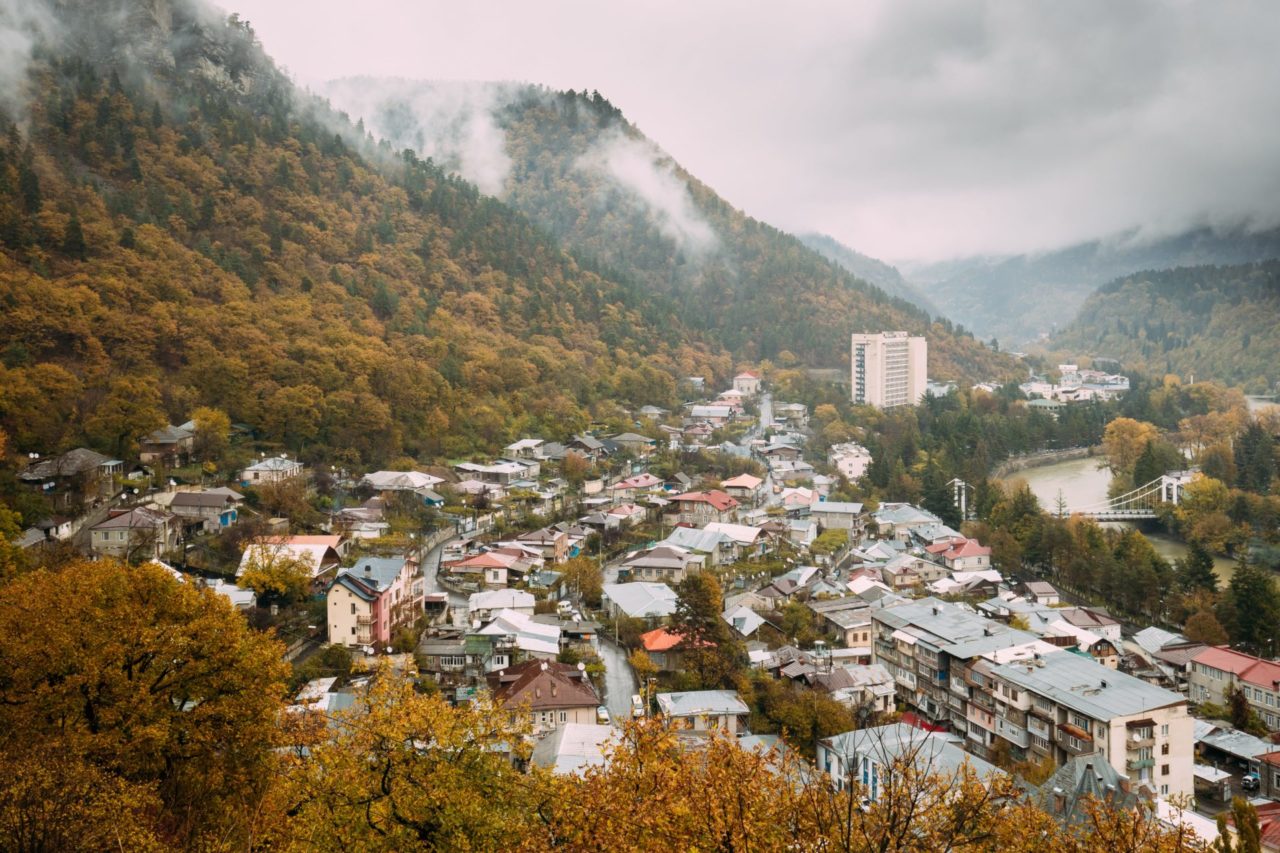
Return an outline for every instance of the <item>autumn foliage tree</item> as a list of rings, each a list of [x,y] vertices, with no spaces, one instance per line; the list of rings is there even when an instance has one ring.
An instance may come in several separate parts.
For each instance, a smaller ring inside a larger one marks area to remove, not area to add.
[[[180,582],[155,565],[129,567],[107,560],[72,562],[55,571],[40,568],[0,587],[0,764],[5,796],[0,811],[0,845],[9,850],[223,844],[249,847],[264,828],[256,822],[274,777],[277,722],[286,671],[279,642],[250,630],[242,616],[214,592]]]

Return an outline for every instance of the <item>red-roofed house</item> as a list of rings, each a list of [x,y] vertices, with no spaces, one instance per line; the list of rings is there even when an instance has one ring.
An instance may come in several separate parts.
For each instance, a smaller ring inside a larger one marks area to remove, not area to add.
[[[745,395],[755,395],[759,393],[761,384],[761,379],[756,373],[749,371],[743,371],[734,377],[733,382],[734,389]]]
[[[609,489],[621,498],[626,495],[623,493],[636,493],[661,488],[664,481],[651,473],[645,472],[619,481]]]
[[[485,586],[494,587],[506,587],[511,580],[513,574],[524,575],[530,567],[529,561],[518,554],[489,551],[458,560],[444,562],[442,565],[451,575],[459,578],[478,581]]]
[[[928,553],[942,560],[945,566],[954,572],[965,571],[979,571],[991,568],[991,548],[981,545],[977,540],[964,538],[951,538],[953,539],[925,547]]]
[[[754,504],[759,496],[764,479],[745,473],[722,482],[721,486],[726,493],[740,501]]]
[[[1271,731],[1280,730],[1280,663],[1241,653],[1224,646],[1207,647],[1190,660],[1188,673],[1189,699],[1194,702],[1223,704],[1225,693],[1238,687],[1242,689],[1250,705]]]
[[[683,653],[688,646],[681,635],[660,627],[642,634],[640,638],[642,646],[654,664],[658,667],[659,671],[674,672],[681,669]]]
[[[700,527],[711,522],[732,520],[734,510],[739,506],[739,502],[724,491],[717,490],[684,493],[670,498],[671,502],[667,509],[667,523],[685,523]]]

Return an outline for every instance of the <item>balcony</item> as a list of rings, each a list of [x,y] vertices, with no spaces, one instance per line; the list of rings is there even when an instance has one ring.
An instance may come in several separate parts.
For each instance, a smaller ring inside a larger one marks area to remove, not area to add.
[[[1154,758],[1141,758],[1137,759],[1130,759],[1126,761],[1126,769],[1130,771],[1137,771],[1143,769],[1153,768],[1155,762]]]
[[[974,690],[969,698],[971,703],[989,712],[994,713],[995,709],[995,703],[990,695],[980,690]]]
[[[371,617],[365,616],[358,616],[356,620],[357,627],[367,627],[371,625],[372,621]]]
[[[1028,711],[1029,714],[1042,718],[1050,724],[1057,723],[1057,716],[1052,708],[1044,708],[1034,702]]]
[[[1091,754],[1094,750],[1093,739],[1081,729],[1070,724],[1059,724],[1055,737],[1055,742],[1070,754],[1075,755]]]
[[[1012,724],[1005,720],[997,719],[996,733],[1016,746],[1023,748],[1027,748],[1030,743],[1027,730],[1019,726]]]
[[[1154,735],[1150,735],[1140,738],[1136,738],[1131,735],[1125,741],[1126,751],[1136,751],[1141,749],[1154,747],[1155,741]]]
[[[1031,733],[1046,739],[1051,738],[1051,730],[1049,725],[1045,722],[1034,717],[1029,717],[1027,721],[1027,727]]]

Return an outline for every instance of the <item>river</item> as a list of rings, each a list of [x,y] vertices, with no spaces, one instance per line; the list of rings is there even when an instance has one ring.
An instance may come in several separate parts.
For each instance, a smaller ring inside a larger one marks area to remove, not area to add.
[[[1009,481],[1020,479],[1026,481],[1044,509],[1052,513],[1056,511],[1060,495],[1068,508],[1086,506],[1106,500],[1110,474],[1105,467],[1099,467],[1100,458],[1094,457],[1060,462],[1029,468],[1010,475]],[[1157,553],[1172,562],[1182,557],[1189,551],[1186,544],[1161,532],[1143,532]],[[1235,562],[1224,557],[1215,556],[1214,562],[1220,585],[1226,586],[1234,572]],[[1128,522],[1107,522],[1102,526],[1114,529],[1128,529],[1136,526]]]

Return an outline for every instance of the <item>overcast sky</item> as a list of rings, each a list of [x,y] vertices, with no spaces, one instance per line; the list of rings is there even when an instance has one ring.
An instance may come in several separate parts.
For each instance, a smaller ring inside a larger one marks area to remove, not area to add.
[[[823,231],[867,254],[894,261],[1046,249],[1139,227],[1156,236],[1193,224],[1280,223],[1280,10],[1273,2],[942,2],[938,0],[804,3],[693,0],[630,2],[479,2],[475,0],[218,0],[251,22],[269,52],[303,84],[364,73],[426,79],[527,81],[561,89],[598,89],[655,141],[735,206],[790,231]]]

